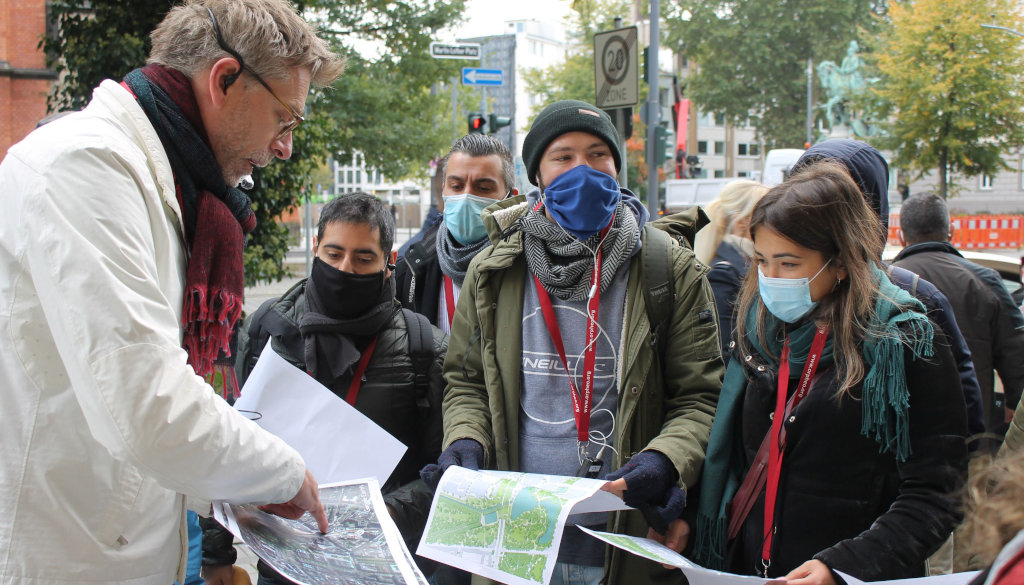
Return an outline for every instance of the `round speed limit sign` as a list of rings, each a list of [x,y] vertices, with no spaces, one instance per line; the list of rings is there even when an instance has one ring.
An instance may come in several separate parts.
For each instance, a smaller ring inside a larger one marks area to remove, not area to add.
[[[596,106],[603,108],[621,107],[634,105],[638,102],[637,41],[637,32],[634,26],[596,34],[594,38]]]
[[[619,85],[624,79],[629,70],[628,48],[625,40],[619,36],[613,36],[608,41],[602,54],[602,69],[605,79],[610,85]]]

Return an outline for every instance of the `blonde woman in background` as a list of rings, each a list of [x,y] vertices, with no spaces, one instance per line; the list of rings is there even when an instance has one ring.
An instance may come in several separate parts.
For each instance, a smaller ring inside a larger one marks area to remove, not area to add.
[[[724,362],[728,360],[728,348],[734,329],[734,304],[747,271],[753,251],[753,244],[750,238],[749,227],[751,214],[756,204],[767,191],[767,187],[756,181],[741,179],[725,184],[719,196],[705,208],[711,222],[696,235],[695,252],[698,259],[712,267],[707,277],[713,291],[718,313],[720,337]]]

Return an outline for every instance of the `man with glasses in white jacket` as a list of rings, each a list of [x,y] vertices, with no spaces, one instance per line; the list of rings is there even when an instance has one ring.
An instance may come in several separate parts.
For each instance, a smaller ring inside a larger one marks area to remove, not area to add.
[[[167,585],[184,574],[185,507],[208,514],[211,500],[265,504],[268,510],[292,518],[310,511],[322,532],[328,527],[315,482],[298,453],[230,408],[204,381],[241,313],[243,238],[255,225],[248,197],[234,186],[254,167],[291,156],[292,130],[301,122],[309,85],[329,85],[341,72],[343,64],[286,0],[191,0],[172,9],[153,33],[149,65],[98,87],[88,108],[47,124],[10,149],[0,168],[0,193],[6,209],[0,216],[0,429],[0,584],[95,582]]]

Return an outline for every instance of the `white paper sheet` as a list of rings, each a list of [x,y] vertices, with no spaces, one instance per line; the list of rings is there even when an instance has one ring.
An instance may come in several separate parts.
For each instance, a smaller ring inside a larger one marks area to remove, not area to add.
[[[629,509],[618,497],[600,488],[608,482],[593,479],[497,471],[475,471],[453,466],[444,473],[435,494],[426,527],[416,552],[421,556],[512,585],[535,585],[548,582],[555,564],[566,519],[570,514],[582,511],[599,512]]]
[[[678,553],[651,539],[591,530],[580,526],[582,531],[623,550],[650,560],[679,568],[683,571],[691,585],[751,585],[784,584],[784,580],[731,574],[707,569],[695,564]],[[978,573],[974,572],[909,579],[869,582],[865,582],[838,571],[848,585],[965,585]]]
[[[865,582],[839,571],[835,571],[841,575],[848,585],[863,585],[867,583],[871,585],[964,585],[970,582],[980,572],[976,571],[907,579]]]
[[[257,363],[248,377],[234,406],[263,428],[284,440],[301,454],[307,466],[319,483],[333,483],[373,476],[381,485],[385,483],[406,451],[407,447],[303,371],[293,366],[272,350],[272,343],[267,343]]]

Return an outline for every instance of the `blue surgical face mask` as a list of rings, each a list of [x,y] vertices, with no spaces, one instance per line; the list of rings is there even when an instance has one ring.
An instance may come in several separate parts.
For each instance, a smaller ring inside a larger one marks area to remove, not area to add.
[[[808,314],[818,303],[811,300],[809,284],[827,267],[831,260],[830,258],[812,278],[771,278],[764,276],[760,266],[758,268],[758,280],[760,296],[766,307],[776,318],[788,323],[795,323]]]
[[[443,213],[445,226],[454,239],[464,246],[470,245],[478,242],[487,236],[486,230],[481,215],[484,209],[495,202],[495,200],[466,193],[443,197],[444,203],[444,209]]]
[[[582,242],[608,225],[621,198],[621,193],[618,183],[614,177],[585,165],[579,165],[555,178],[542,192],[544,204],[554,221]]]

